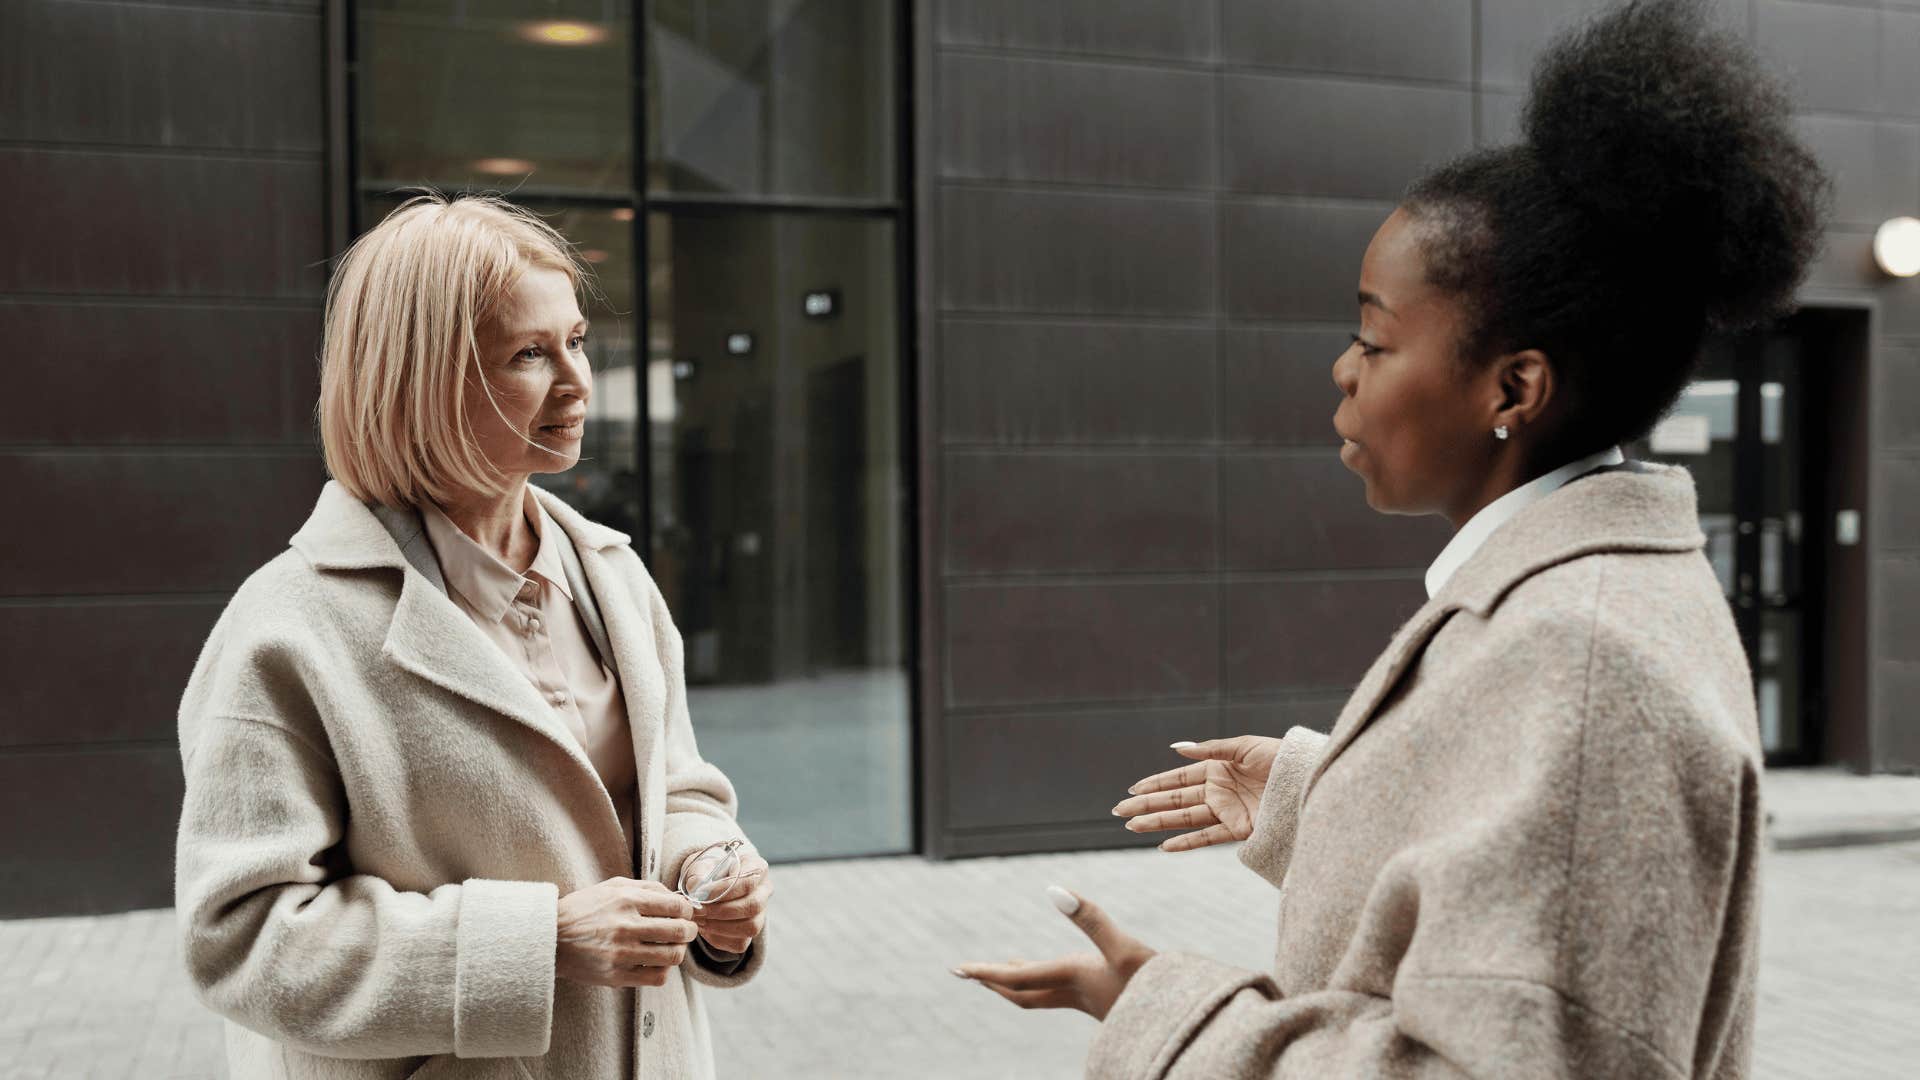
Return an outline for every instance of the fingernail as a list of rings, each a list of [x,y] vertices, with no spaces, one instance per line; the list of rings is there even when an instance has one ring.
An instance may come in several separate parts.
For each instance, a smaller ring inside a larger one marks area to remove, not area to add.
[[[952,968],[949,973],[956,977],[965,980],[971,981],[973,977],[958,968]]]
[[[1056,885],[1047,887],[1045,893],[1054,906],[1064,914],[1070,916],[1076,913],[1080,905],[1080,901],[1069,891]]]
[[[1127,789],[1129,794],[1138,794],[1138,789],[1139,785],[1135,784]]]
[[[1111,812],[1113,816],[1119,817],[1124,816],[1117,805]]]
[[[1186,740],[1172,742],[1169,747],[1176,750],[1196,746],[1197,742]]]

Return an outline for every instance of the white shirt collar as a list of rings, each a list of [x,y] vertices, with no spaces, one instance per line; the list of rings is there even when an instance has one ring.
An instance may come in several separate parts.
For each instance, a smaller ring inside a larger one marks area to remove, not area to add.
[[[423,522],[447,584],[490,621],[498,621],[505,616],[531,575],[537,575],[552,584],[571,602],[571,591],[555,543],[562,542],[544,507],[536,499],[529,484],[522,508],[540,543],[526,577],[518,573],[456,526],[437,505],[426,499],[420,506]]]
[[[1524,509],[1574,479],[1596,469],[1624,463],[1624,454],[1617,446],[1579,459],[1526,483],[1501,496],[1474,515],[1452,538],[1426,572],[1425,583],[1429,598],[1437,595],[1454,573],[1470,559],[1496,530]]]

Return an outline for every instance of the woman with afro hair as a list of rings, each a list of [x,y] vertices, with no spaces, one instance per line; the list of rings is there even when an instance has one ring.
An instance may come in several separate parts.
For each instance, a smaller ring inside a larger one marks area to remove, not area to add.
[[[1325,736],[1309,730],[1175,745],[1193,763],[1143,780],[1115,810],[1134,831],[1185,830],[1161,845],[1173,851],[1244,839],[1240,859],[1280,890],[1277,959],[1267,974],[1151,948],[1124,934],[1093,904],[1061,888],[1049,893],[1100,950],[1044,963],[974,964],[956,970],[1025,1007],[1076,1007],[1103,1020],[1088,1062],[1090,1077],[1612,1077],[1735,1078],[1750,1072],[1756,967],[1761,755],[1747,658],[1703,547],[1692,480],[1686,470],[1624,461],[1619,447],[1646,434],[1683,391],[1707,335],[1757,326],[1786,311],[1819,241],[1827,180],[1792,133],[1787,102],[1743,43],[1716,30],[1700,4],[1643,1],[1618,7],[1553,44],[1535,71],[1520,144],[1468,154],[1417,181],[1370,242],[1358,281],[1359,333],[1334,364],[1342,458],[1381,513],[1445,515],[1458,530],[1426,576],[1430,600],[1396,633]]]

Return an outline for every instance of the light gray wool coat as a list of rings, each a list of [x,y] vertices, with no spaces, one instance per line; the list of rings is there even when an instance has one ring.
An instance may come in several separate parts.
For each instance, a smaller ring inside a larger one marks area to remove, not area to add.
[[[196,663],[178,716],[187,791],[178,834],[176,896],[185,963],[203,1002],[225,1017],[233,1076],[365,1080],[407,1077],[506,1080],[711,1077],[708,1024],[694,982],[725,986],[749,979],[765,959],[764,937],[738,963],[716,965],[693,949],[664,987],[627,990],[591,987],[555,978],[557,897],[617,875],[675,884],[683,858],[707,844],[740,836],[730,782],[699,755],[687,712],[680,639],[656,587],[624,534],[591,522],[545,491],[536,494],[570,541],[609,638],[631,725],[639,786],[632,848],[591,762],[536,690],[429,577],[369,508],[330,482],[288,550],[250,576],[224,611]]]
[[[1682,469],[1633,464],[1579,478],[1525,509],[1500,529],[1398,633],[1358,686],[1327,738],[1299,728],[1285,738],[1241,860],[1280,889],[1276,967],[1269,976],[1189,955],[1159,954],[1138,971],[1101,1028],[1089,1058],[1089,1077],[1230,1080],[1276,1077],[1740,1078],[1749,1072],[1756,963],[1761,758],[1747,660],[1702,544],[1691,477]]]

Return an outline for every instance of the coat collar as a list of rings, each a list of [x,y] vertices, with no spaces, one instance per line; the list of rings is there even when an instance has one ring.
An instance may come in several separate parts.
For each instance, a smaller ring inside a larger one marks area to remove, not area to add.
[[[376,514],[380,511],[354,498],[336,481],[327,481],[310,516],[289,542],[318,570],[348,570],[380,567],[403,568],[411,561]],[[530,488],[551,519],[558,523],[578,547],[596,551],[631,543],[629,535],[588,520],[558,497],[536,486]],[[423,535],[416,542],[427,543]]]
[[[402,572],[401,590],[382,644],[382,653],[398,666],[453,693],[532,728],[555,742],[591,776],[598,777],[583,749],[528,680],[513,669],[449,597],[418,512],[365,505],[332,480],[326,484],[308,520],[289,542],[318,572],[388,568]],[[648,627],[624,617],[619,585],[601,552],[630,543],[626,534],[591,522],[554,495],[536,488],[536,498],[572,541],[586,582],[600,595],[593,622],[604,612],[613,641],[594,635],[604,658],[616,657],[637,742],[643,718],[658,710],[662,688],[644,677],[640,644]]]
[[[1488,537],[1484,545],[1444,585],[1434,599],[1487,617],[1512,588],[1542,570],[1586,555],[1604,552],[1681,552],[1703,548],[1706,541],[1699,525],[1695,490],[1691,475],[1682,467],[1633,462],[1581,476],[1526,508]]]
[[[1356,688],[1334,726],[1330,744],[1302,791],[1302,801],[1333,760],[1358,737],[1449,617],[1462,609],[1485,619],[1516,586],[1544,570],[1587,555],[1602,553],[1674,553],[1700,550],[1706,543],[1698,523],[1696,494],[1691,474],[1681,467],[1629,462],[1618,467],[1592,472],[1569,483],[1522,510],[1492,534],[1446,585],[1402,626]]]

